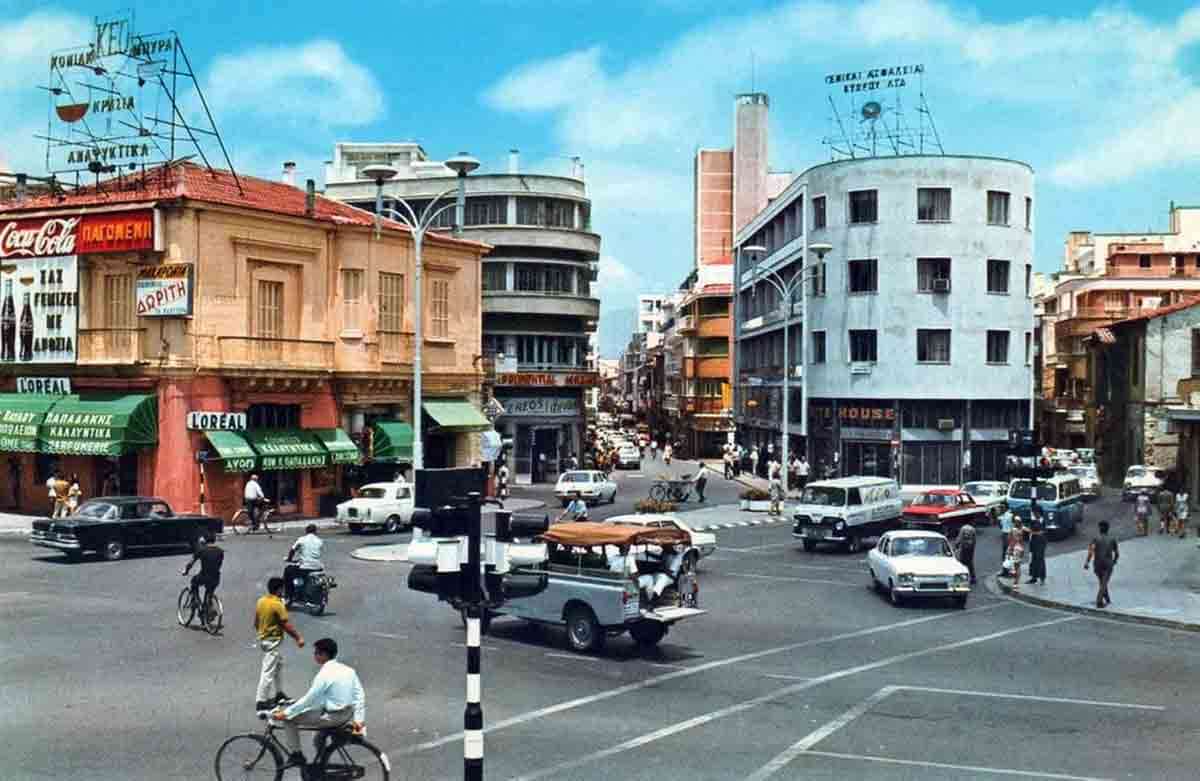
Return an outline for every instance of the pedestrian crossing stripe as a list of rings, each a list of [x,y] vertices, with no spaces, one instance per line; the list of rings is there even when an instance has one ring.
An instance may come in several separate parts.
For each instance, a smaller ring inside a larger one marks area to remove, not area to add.
[[[790,523],[789,519],[783,518],[773,519],[742,521],[723,523],[717,523],[700,526],[692,526],[691,528],[696,531],[711,531],[758,526],[774,525]]]

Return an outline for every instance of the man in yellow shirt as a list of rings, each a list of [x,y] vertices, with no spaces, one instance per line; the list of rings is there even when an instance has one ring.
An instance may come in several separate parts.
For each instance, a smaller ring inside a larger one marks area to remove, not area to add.
[[[256,711],[270,710],[278,702],[288,699],[282,688],[283,655],[280,647],[285,633],[291,636],[300,648],[304,647],[304,640],[290,622],[288,613],[281,596],[284,586],[284,578],[272,577],[268,582],[268,593],[256,602],[254,626],[263,657],[256,697]]]

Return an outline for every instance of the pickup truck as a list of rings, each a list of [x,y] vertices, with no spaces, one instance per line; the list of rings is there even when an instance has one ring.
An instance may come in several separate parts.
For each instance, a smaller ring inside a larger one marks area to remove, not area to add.
[[[698,608],[699,585],[694,570],[684,570],[682,563],[691,545],[690,535],[682,529],[585,522],[556,524],[537,539],[546,542],[549,556],[545,566],[549,585],[538,595],[508,601],[490,612],[496,615],[509,615],[533,622],[566,626],[569,646],[577,652],[599,651],[608,637],[628,632],[640,646],[651,647],[659,643],[675,623],[707,612]]]

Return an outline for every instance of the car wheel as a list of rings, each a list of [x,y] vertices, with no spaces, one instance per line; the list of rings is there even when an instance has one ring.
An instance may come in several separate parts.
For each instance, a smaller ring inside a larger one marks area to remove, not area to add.
[[[804,540],[802,544],[805,552],[813,552],[816,547],[816,541]]]
[[[124,557],[126,550],[124,543],[118,539],[112,539],[104,543],[101,553],[104,559],[108,561],[118,561]]]
[[[658,622],[650,621],[640,621],[630,625],[630,635],[641,648],[651,648],[658,644],[667,634],[668,627]]]
[[[387,518],[384,528],[384,532],[389,535],[398,533],[400,529],[400,517],[394,515]]]
[[[591,610],[585,607],[573,607],[566,616],[568,642],[572,650],[579,652],[585,652],[597,650],[603,645],[605,635]]]
[[[893,582],[889,579],[889,590],[888,594],[890,602],[895,606],[900,607],[903,603],[903,597],[896,589]]]

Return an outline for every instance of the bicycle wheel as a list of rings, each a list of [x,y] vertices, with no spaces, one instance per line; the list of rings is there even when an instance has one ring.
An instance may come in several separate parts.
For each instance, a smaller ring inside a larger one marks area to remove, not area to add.
[[[260,520],[261,529],[270,537],[274,535],[268,524],[275,511],[269,509],[264,511]]]
[[[242,509],[237,511],[233,516],[229,524],[236,536],[248,533],[249,529],[249,516],[246,510]]]
[[[281,758],[264,737],[256,734],[244,734],[231,737],[223,743],[217,753],[214,763],[214,768],[218,781],[232,781],[248,779],[271,779],[279,781],[283,778],[283,763]]]
[[[204,615],[204,627],[207,632],[212,635],[218,635],[223,625],[223,607],[219,598],[215,594],[210,596]]]
[[[190,587],[184,587],[179,594],[177,605],[177,619],[179,624],[185,627],[189,626],[195,615],[196,609],[196,605],[192,598]]]
[[[386,755],[374,746],[360,738],[352,737],[333,740],[317,763],[318,777],[330,781],[341,779],[363,779],[367,781],[387,781],[390,776],[390,763]]]
[[[650,490],[650,499],[657,501],[665,501],[667,497],[667,489],[661,484],[654,484]]]

